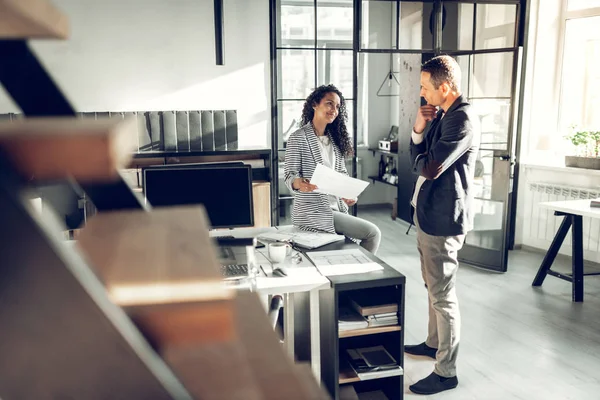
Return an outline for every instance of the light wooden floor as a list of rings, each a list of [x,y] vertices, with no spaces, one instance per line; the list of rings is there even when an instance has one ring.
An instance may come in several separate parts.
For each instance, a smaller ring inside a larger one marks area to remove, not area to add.
[[[567,282],[549,275],[541,288],[532,288],[531,283],[544,255],[520,250],[509,252],[508,272],[504,274],[491,273],[462,264],[459,270],[457,286],[462,318],[462,333],[458,365],[459,388],[427,398],[429,399],[457,400],[480,399],[488,400],[497,399],[600,399],[600,276],[586,278],[584,303],[571,303],[571,285]],[[382,231],[383,239],[378,256],[407,277],[405,329],[405,344],[421,343],[426,338],[427,311],[427,299],[421,276],[414,228],[406,235],[407,223],[390,220],[390,209],[380,210],[359,210],[359,216],[376,223]],[[407,386],[430,374],[434,361],[406,355],[405,360],[405,399],[423,398],[410,392]]]

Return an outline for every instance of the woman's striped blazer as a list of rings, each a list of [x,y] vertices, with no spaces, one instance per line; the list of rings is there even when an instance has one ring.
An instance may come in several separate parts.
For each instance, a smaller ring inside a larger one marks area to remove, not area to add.
[[[334,233],[333,212],[326,194],[312,192],[306,193],[295,190],[291,185],[296,178],[311,178],[318,164],[323,164],[319,143],[310,122],[291,134],[287,142],[285,157],[284,177],[286,185],[294,196],[292,212],[292,224],[306,230]],[[335,158],[335,171],[348,175],[345,165],[345,161],[337,145],[333,143]],[[348,207],[345,202],[338,198],[338,207],[341,212],[348,213]]]

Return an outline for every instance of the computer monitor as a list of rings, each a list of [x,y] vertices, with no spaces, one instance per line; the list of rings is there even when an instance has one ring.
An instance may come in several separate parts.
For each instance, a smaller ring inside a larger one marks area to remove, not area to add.
[[[156,169],[175,168],[179,169],[186,168],[198,169],[199,168],[221,168],[219,167],[228,168],[234,166],[241,166],[246,165],[241,161],[228,161],[224,162],[213,162],[191,163],[164,164],[143,166],[141,170],[142,174],[142,180],[141,184],[143,192],[144,191],[145,185],[144,181],[145,171],[151,169]]]
[[[202,204],[206,209],[212,228],[224,228],[245,227],[254,226],[253,210],[252,179],[251,166],[240,164],[199,164],[182,166],[172,165],[143,169],[143,176],[144,194],[149,204],[155,207],[179,205]]]

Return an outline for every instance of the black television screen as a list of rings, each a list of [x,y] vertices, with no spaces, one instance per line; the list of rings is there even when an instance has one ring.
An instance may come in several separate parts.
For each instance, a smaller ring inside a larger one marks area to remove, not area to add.
[[[237,164],[226,166],[221,165],[199,164],[195,166],[187,165],[181,167],[171,165],[160,168],[148,168],[143,171],[144,194],[149,204],[154,207],[197,204],[202,204],[205,208],[213,228],[228,228],[253,226],[252,172],[250,166]]]

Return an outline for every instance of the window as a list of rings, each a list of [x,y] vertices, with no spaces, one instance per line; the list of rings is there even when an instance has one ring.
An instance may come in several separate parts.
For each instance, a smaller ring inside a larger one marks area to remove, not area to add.
[[[600,98],[600,73],[597,66],[600,61],[600,33],[598,29],[600,22],[600,0],[564,0],[553,2],[537,0],[532,2],[533,6],[530,24],[530,51],[527,62],[526,83],[524,87],[523,123],[522,128],[525,149],[520,162],[543,165],[564,166],[565,156],[575,154],[579,151],[564,137],[576,131],[600,131],[600,116],[593,111]]]
[[[587,9],[600,7],[600,0],[568,0],[567,9],[569,11],[571,11]]]
[[[590,130],[600,131],[600,113],[596,112],[600,99],[600,47],[600,0],[569,0],[565,20],[563,56],[561,79],[560,112],[559,129],[561,134],[567,134],[573,129],[589,131]],[[595,6],[599,8],[584,8],[584,6]]]
[[[277,49],[278,67],[278,86],[277,90],[279,129],[279,145],[283,147],[287,135],[298,128],[303,100],[317,86],[331,83],[338,87],[347,101],[347,111],[349,115],[348,127],[352,135],[352,110],[354,97],[353,88],[354,69],[353,64],[353,0],[316,1],[316,7],[314,1],[292,0],[280,0],[279,5]],[[363,142],[362,133],[357,138],[359,145]]]
[[[353,0],[276,0],[276,22],[277,80],[276,84],[277,142],[272,145],[277,147],[279,204],[278,208],[278,224],[291,224],[290,217],[291,197],[282,179],[286,144],[289,135],[299,128],[304,100],[318,85],[333,84],[340,89],[345,98],[348,117],[347,124],[350,135],[354,135],[353,128],[353,112],[355,104],[353,51],[354,47],[354,15]],[[358,145],[364,142],[361,129],[357,135]],[[352,171],[349,167],[348,172],[352,175]]]

